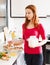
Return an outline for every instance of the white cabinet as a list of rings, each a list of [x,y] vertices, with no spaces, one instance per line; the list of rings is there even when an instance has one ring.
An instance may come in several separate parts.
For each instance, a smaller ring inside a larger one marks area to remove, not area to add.
[[[26,65],[24,58],[24,53],[21,53],[17,60],[17,65]]]

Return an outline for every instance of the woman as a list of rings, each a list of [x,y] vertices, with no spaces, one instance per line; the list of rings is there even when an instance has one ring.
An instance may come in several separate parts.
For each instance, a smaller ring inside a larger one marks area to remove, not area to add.
[[[43,63],[43,59],[42,46],[42,45],[46,44],[44,43],[45,41],[46,36],[45,38],[45,32],[43,28],[42,24],[40,24],[37,16],[36,9],[35,5],[28,5],[25,9],[25,18],[26,16],[25,22],[22,27],[23,31],[23,35],[24,43],[24,57],[27,65],[42,65]],[[43,41],[39,42],[36,44],[37,43],[34,44],[34,41],[33,43],[34,45],[32,46],[34,47],[29,47],[29,41],[27,39],[31,37],[29,36],[36,36],[39,40],[39,36],[41,35]]]

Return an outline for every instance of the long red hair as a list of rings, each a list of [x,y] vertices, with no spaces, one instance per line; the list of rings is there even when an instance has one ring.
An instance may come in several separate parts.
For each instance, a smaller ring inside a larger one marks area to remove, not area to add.
[[[38,21],[39,21],[37,16],[36,9],[35,5],[29,5],[24,9],[31,9],[34,15],[32,20],[35,28],[36,27],[38,26]],[[25,23],[25,29],[30,21],[27,19],[27,18],[26,16]]]

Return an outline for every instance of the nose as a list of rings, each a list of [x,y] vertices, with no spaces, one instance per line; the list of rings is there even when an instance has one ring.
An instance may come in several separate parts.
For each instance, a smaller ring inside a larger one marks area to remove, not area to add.
[[[29,17],[29,14],[26,14],[26,17]]]

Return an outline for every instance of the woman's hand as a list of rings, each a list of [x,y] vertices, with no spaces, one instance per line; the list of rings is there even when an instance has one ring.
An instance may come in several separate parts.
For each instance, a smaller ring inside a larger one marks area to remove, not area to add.
[[[42,40],[40,43],[39,40],[37,38],[32,36],[32,38],[31,36],[28,40],[27,38],[28,44],[28,46],[31,48],[33,48],[41,46],[45,44],[46,44],[47,40]]]
[[[38,42],[34,41],[36,42],[32,44],[31,45],[29,41],[29,47],[33,48],[37,47],[42,46],[45,44],[46,44],[47,40],[43,40],[40,42],[36,41]]]

